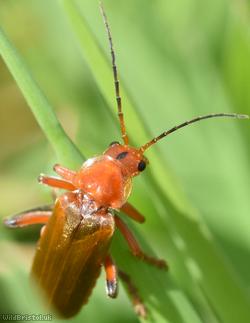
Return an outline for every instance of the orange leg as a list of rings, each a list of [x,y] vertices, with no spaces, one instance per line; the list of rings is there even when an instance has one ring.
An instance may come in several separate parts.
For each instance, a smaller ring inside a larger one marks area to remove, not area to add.
[[[146,318],[147,314],[147,310],[140,297],[137,289],[133,283],[129,275],[124,272],[120,270],[118,272],[119,278],[123,281],[127,288],[128,292],[130,295],[133,305],[135,311],[137,315],[143,317],[141,318]]]
[[[71,183],[70,182],[59,178],[46,176],[42,175],[41,174],[38,178],[39,183],[40,183],[53,187],[67,190],[71,191],[76,190],[76,187]]]
[[[133,255],[146,262],[159,268],[166,269],[168,268],[167,263],[163,260],[152,257],[145,254],[141,249],[136,239],[125,223],[116,215],[114,216],[116,225],[126,240],[128,244]]]
[[[105,260],[104,263],[105,270],[106,274],[106,291],[108,296],[112,298],[116,298],[118,293],[117,274],[116,266],[115,265],[110,255],[108,255]]]
[[[58,164],[55,164],[53,168],[55,172],[59,175],[64,179],[67,181],[72,182],[76,174],[77,173],[73,171],[68,169],[68,168],[62,166]]]
[[[14,228],[27,226],[35,224],[46,224],[48,221],[52,213],[52,207],[50,206],[45,206],[47,207],[43,207],[30,210],[16,215],[10,218],[4,220],[4,223],[7,227]]]
[[[124,204],[121,209],[124,213],[136,221],[140,223],[143,223],[145,221],[145,217],[136,210],[131,204],[127,202],[127,203]]]

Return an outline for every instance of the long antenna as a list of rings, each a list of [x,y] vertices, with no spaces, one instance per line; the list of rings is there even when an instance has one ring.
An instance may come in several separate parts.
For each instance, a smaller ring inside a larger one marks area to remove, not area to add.
[[[174,127],[164,132],[139,148],[142,153],[151,146],[153,145],[163,138],[176,131],[179,129],[184,127],[188,125],[205,119],[223,117],[228,117],[242,119],[249,119],[249,117],[250,116],[246,115],[231,113],[213,113],[215,114],[211,114],[203,116],[199,116],[195,118],[180,124],[180,125]]]
[[[128,136],[126,132],[124,117],[122,110],[122,104],[120,94],[119,83],[117,69],[113,44],[111,33],[106,14],[105,13],[104,8],[102,2],[100,2],[100,10],[103,17],[104,23],[107,31],[110,48],[112,61],[112,67],[114,80],[115,88],[116,100],[117,102],[118,114],[120,125],[122,137],[123,140],[125,145],[128,145],[129,139],[128,141]]]

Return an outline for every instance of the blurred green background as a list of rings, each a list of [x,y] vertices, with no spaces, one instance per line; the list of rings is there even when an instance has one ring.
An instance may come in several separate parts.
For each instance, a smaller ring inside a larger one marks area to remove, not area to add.
[[[147,218],[146,224],[135,227],[146,246],[170,263],[170,273],[162,273],[128,256],[126,245],[117,237],[113,240],[124,247],[120,250],[114,250],[119,265],[130,268],[150,309],[149,321],[178,323],[209,322],[233,322],[246,323],[250,321],[250,144],[250,124],[248,120],[216,119],[190,126],[163,140],[145,155],[152,161],[145,173],[134,181],[134,190],[130,200]],[[129,98],[133,108],[126,111],[126,99],[123,105],[130,136],[136,145],[143,144],[137,136],[138,118],[149,139],[166,129],[195,116],[215,112],[234,112],[250,114],[250,1],[214,0],[210,1],[186,0],[172,1],[126,0],[105,0],[104,4],[111,26],[119,73],[124,95]],[[33,0],[25,1],[9,0],[0,2],[0,18],[1,26],[24,59],[37,82],[54,108],[63,127],[86,157],[100,154],[111,141],[121,139],[115,111],[97,84],[110,82],[110,77],[102,72],[101,66],[82,52],[67,17],[67,1]],[[58,160],[42,132],[3,61],[0,61],[0,197],[0,217],[4,217],[52,201],[49,189],[39,186],[36,179],[40,172],[52,174],[52,165]],[[12,231],[1,228],[0,243],[0,294],[2,299],[0,313],[34,313],[42,306],[34,298],[27,281],[39,227]],[[104,277],[101,277],[88,305],[72,322],[138,322],[125,292],[121,286],[119,298],[115,301],[107,299],[104,288]],[[70,1],[75,4],[99,49],[99,53],[110,63],[108,43],[97,0]],[[165,290],[159,280],[170,283]],[[108,100],[114,100],[113,89]],[[83,51],[88,42],[82,40]],[[153,285],[155,294],[149,293]]]

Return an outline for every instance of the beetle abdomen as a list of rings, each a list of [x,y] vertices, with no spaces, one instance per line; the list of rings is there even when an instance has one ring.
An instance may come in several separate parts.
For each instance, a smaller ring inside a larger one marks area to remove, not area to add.
[[[84,303],[86,303],[100,273],[101,266],[107,254],[114,228],[113,216],[109,213],[95,210],[93,203],[87,199],[80,200],[74,196],[80,193],[66,193],[58,199],[51,217],[42,236],[39,241],[32,269],[32,275],[45,293],[48,304],[54,308],[58,313],[64,317],[70,317],[76,314]],[[73,203],[67,203],[67,208],[64,207],[64,202],[66,198],[67,202],[72,199]]]

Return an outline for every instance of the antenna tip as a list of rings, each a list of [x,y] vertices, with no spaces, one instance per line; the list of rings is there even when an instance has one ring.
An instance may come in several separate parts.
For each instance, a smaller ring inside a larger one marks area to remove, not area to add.
[[[249,115],[239,114],[237,114],[237,118],[240,119],[249,119],[250,118]]]

